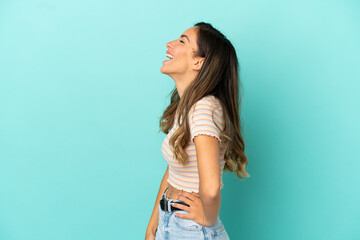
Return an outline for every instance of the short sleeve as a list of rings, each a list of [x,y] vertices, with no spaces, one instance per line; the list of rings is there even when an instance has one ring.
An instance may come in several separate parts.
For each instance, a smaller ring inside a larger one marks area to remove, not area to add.
[[[222,110],[221,105],[218,99],[214,98],[204,97],[195,103],[191,108],[189,112],[189,120],[191,140],[190,140],[193,144],[195,136],[200,135],[206,135],[214,137],[220,142],[222,142],[220,138],[220,133],[223,129],[223,114]]]

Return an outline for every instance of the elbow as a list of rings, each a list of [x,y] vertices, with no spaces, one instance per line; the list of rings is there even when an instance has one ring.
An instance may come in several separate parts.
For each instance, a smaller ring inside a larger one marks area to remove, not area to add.
[[[201,190],[203,191],[200,191],[201,198],[206,199],[212,200],[217,199],[220,194],[220,187],[210,187],[212,188],[206,188]]]

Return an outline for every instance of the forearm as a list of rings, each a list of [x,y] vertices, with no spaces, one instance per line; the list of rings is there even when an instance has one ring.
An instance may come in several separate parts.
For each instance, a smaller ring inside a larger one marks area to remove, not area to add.
[[[205,193],[202,193],[202,191],[200,191],[200,197],[202,204],[205,216],[207,222],[211,225],[215,224],[219,215],[220,208],[221,204],[221,193],[220,188],[215,195],[211,196]]]
[[[168,167],[162,179],[156,199],[152,214],[147,227],[147,231],[151,231],[154,228],[158,226],[159,217],[159,213],[158,209],[159,205],[159,201],[161,200],[162,195],[168,186],[167,180],[168,178]]]

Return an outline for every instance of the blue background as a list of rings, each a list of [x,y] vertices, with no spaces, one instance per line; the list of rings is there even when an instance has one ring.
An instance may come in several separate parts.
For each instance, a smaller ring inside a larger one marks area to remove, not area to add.
[[[318,0],[286,1],[182,1],[40,0],[0,0],[0,240],[143,239],[154,204],[159,185],[167,165],[161,154],[161,144],[165,135],[159,132],[159,119],[169,102],[169,93],[175,85],[171,78],[160,73],[166,50],[165,43],[175,38],[198,21],[210,22],[231,40],[237,51],[240,63],[240,75],[244,90],[241,119],[249,164],[247,170],[252,176],[242,181],[235,178],[233,174],[225,173],[220,216],[231,239],[360,239],[360,201],[359,148],[360,126],[359,96],[360,28],[360,1],[322,1]]]

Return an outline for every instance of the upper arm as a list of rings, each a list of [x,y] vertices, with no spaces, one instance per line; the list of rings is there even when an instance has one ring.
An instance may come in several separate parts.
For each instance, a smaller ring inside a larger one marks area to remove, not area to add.
[[[217,139],[213,137],[205,135],[197,135],[194,140],[196,151],[198,169],[199,177],[199,182],[201,191],[202,191],[210,196],[214,196],[220,188],[220,171],[219,148],[219,143]]]
[[[200,135],[206,135],[214,137],[220,142],[223,142],[220,138],[220,133],[223,128],[223,113],[221,107],[222,106],[218,107],[214,102],[204,99],[200,99],[194,106],[192,106],[189,112],[189,117],[190,137],[190,141],[194,143],[195,136]]]
[[[198,168],[201,191],[212,196],[220,189],[220,145],[221,141],[220,137],[220,133],[223,127],[222,109],[215,105],[214,102],[204,99],[197,101],[195,106],[192,107],[189,113],[189,120],[191,140],[195,144]]]

